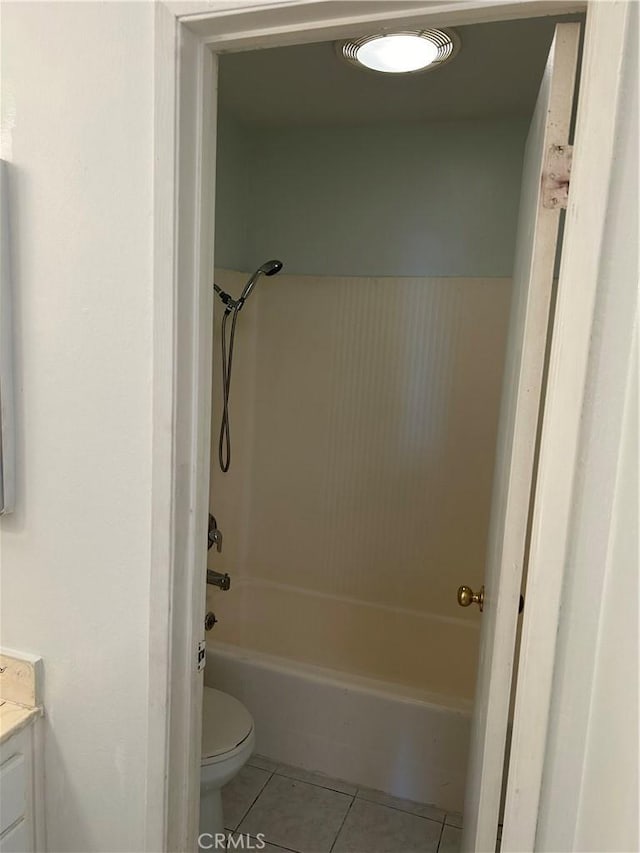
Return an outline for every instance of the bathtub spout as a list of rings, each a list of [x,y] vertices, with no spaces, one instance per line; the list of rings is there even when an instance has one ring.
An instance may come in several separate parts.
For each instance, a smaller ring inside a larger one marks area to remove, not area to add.
[[[231,579],[228,573],[221,573],[207,568],[207,584],[218,586],[221,590],[226,591],[230,589],[231,583]]]

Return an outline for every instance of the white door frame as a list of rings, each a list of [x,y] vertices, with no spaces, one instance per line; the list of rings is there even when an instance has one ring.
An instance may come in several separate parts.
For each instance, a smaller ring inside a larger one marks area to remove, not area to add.
[[[569,540],[581,418],[585,386],[614,151],[618,99],[629,14],[628,3],[594,3],[587,22],[570,193],[564,235],[537,474],[520,653],[503,834],[505,851],[534,851],[542,780],[565,562],[571,544]],[[612,53],[603,63],[603,51]]]
[[[366,24],[404,26],[456,25],[553,14],[585,9],[584,3],[527,0],[390,0],[383,7],[378,0],[209,0],[205,2],[158,2],[155,9],[153,467],[152,502],[153,571],[150,593],[150,635],[146,850],[195,851],[199,794],[202,673],[196,670],[197,642],[203,639],[210,448],[214,181],[216,132],[213,99],[218,76],[215,52],[334,39],[358,34]],[[518,690],[535,696],[535,715],[519,702],[509,769],[518,779],[517,794],[511,784],[504,825],[519,850],[533,850],[559,610],[559,599],[568,535],[578,436],[612,158],[623,39],[627,25],[626,2],[590,4],[578,115],[577,145],[566,223],[560,281],[562,297],[557,305],[538,476],[539,511],[535,515],[529,574],[544,560],[544,584],[528,587]],[[517,815],[524,828],[520,833],[511,817]]]

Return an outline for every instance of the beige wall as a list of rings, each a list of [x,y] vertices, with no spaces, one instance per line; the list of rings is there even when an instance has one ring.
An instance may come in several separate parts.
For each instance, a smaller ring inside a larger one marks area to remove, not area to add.
[[[214,593],[212,601],[221,619],[215,637],[295,657],[323,665],[446,692],[468,692],[449,683],[446,671],[428,673],[422,664],[425,648],[435,645],[461,657],[464,682],[472,685],[477,653],[478,611],[459,611],[455,594],[459,583],[482,583],[510,287],[509,278],[344,278],[281,275],[261,282],[239,320],[231,397],[233,457],[231,472],[223,476],[217,465],[217,433],[219,426],[219,339],[216,335],[212,508],[225,535],[223,555],[211,555],[209,566],[231,572],[236,585],[229,594]],[[236,293],[241,288],[244,275],[219,271],[216,281]]]

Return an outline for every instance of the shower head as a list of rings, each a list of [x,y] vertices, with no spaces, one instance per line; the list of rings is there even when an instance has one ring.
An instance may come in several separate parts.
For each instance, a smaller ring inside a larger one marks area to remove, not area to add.
[[[278,260],[269,260],[259,268],[259,272],[263,273],[267,276],[271,276],[277,274],[283,267],[282,261]]]
[[[244,303],[261,275],[272,276],[278,273],[283,268],[283,263],[279,260],[274,259],[266,262],[258,268],[248,281],[243,290],[241,295],[236,304],[239,311],[242,308]]]
[[[282,261],[274,259],[266,262],[257,269],[247,282],[238,301],[234,300],[232,296],[221,289],[218,285],[214,283],[214,290],[224,304],[228,313],[235,310],[240,310],[261,275],[272,276],[278,273],[283,267]]]

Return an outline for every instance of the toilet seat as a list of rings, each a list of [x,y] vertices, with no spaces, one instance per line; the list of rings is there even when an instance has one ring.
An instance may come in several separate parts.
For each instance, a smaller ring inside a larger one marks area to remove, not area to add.
[[[207,765],[226,760],[236,753],[253,733],[254,725],[251,715],[242,703],[233,697],[219,690],[205,687],[203,698],[203,713],[201,763]]]

